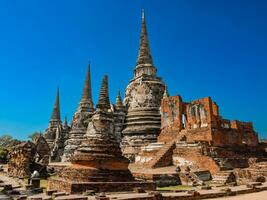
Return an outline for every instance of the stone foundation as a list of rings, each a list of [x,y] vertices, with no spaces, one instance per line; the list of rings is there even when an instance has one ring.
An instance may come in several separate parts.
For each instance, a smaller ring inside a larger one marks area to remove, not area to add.
[[[108,192],[129,191],[133,191],[134,189],[135,188],[140,187],[144,189],[145,190],[151,191],[156,189],[155,184],[154,182],[141,182],[137,181],[127,182],[81,182],[69,181],[64,179],[56,178],[51,178],[48,183],[48,189],[55,189],[59,191],[62,191],[70,193],[70,194],[81,193],[85,192],[87,190],[93,190],[96,192]]]

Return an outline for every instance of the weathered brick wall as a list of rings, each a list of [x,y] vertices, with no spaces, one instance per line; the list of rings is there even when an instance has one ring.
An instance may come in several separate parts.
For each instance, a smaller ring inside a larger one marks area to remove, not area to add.
[[[186,141],[190,143],[192,143],[196,141],[201,141],[205,142],[212,143],[213,138],[212,137],[212,133],[211,129],[207,127],[208,128],[203,128],[193,129],[187,130],[185,135],[186,137]]]
[[[181,136],[180,131],[171,130],[165,129],[163,129],[158,137],[158,142],[169,142],[176,138],[177,139],[179,139],[180,134]]]
[[[212,112],[211,113],[212,108],[210,103],[211,103],[209,98],[202,98],[204,99],[199,99],[191,102],[187,104],[186,108],[187,124],[187,129],[191,129],[203,127],[206,127],[211,124],[211,120]]]
[[[214,129],[212,133],[212,145],[217,146],[233,146],[240,145],[240,137],[239,133],[230,129],[229,130],[219,129]]]
[[[36,145],[31,142],[24,142],[20,144],[15,146],[10,152],[9,156],[10,158],[8,164],[8,174],[14,177],[21,177],[21,178],[30,176],[32,172],[31,170],[31,166],[33,166],[34,161],[34,157],[36,150]]]
[[[217,146],[258,146],[258,137],[256,132],[254,131],[252,123],[236,121],[232,121],[222,118],[219,114],[219,106],[209,97],[203,98],[186,103],[182,102],[182,98],[179,96],[172,96],[174,97],[163,98],[161,105],[161,111],[162,129],[157,141],[168,142],[174,139],[180,140],[184,134],[187,142],[201,141],[205,141],[212,145]]]
[[[240,145],[257,146],[259,142],[257,133],[254,131],[253,124],[250,122],[241,122],[236,120],[231,122],[231,128],[235,130],[239,133],[240,137]]]
[[[182,119],[183,109],[183,105],[182,98],[179,96],[172,96],[174,97],[164,98],[162,99],[161,104],[161,112],[162,118],[161,116],[162,129],[166,129],[170,131],[172,130],[176,130],[179,131],[183,128]]]
[[[176,165],[181,166],[179,167],[184,168],[187,166],[194,170],[208,170],[212,173],[216,173],[219,171],[219,167],[216,163],[211,157],[203,155],[202,151],[203,151],[202,147],[200,146],[190,146],[180,147],[178,146],[174,149],[173,154],[173,163]]]

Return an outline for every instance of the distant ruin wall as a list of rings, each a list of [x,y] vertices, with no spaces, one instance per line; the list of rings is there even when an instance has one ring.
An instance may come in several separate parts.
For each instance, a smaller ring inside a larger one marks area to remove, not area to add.
[[[219,114],[219,106],[209,97],[204,98],[192,101],[188,103],[183,102],[181,96],[174,96],[172,97],[166,97],[161,100],[161,118],[162,126],[161,133],[159,136],[159,141],[167,142],[174,138],[181,139],[183,135],[187,142],[193,142],[204,141],[214,146],[258,146],[258,136],[253,127],[253,124],[249,122],[232,121],[222,118]]]

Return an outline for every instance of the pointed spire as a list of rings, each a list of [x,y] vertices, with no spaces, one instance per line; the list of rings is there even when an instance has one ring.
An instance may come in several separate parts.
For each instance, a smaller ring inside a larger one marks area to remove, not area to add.
[[[87,112],[89,111],[93,111],[94,109],[92,98],[92,94],[91,81],[90,64],[90,61],[88,64],[88,68],[85,81],[84,84],[83,94],[81,100],[79,104],[79,106],[78,110]]]
[[[109,76],[105,75],[102,80],[101,90],[100,91],[99,100],[97,106],[97,108],[102,109],[110,109],[110,104],[108,90],[108,77]]]
[[[120,90],[118,90],[118,93],[116,99],[116,105],[115,103],[116,109],[120,109],[123,108],[123,105],[120,93]]]
[[[166,84],[165,86],[165,90],[164,91],[163,98],[165,98],[169,97],[169,95],[168,90]]]
[[[86,80],[85,80],[83,93],[82,98],[83,99],[89,100],[90,99],[91,101],[92,97],[91,82],[90,67],[90,61],[88,64],[88,68],[86,76]]]
[[[63,126],[66,127],[68,126],[67,117],[67,115],[65,115]]]
[[[51,118],[51,120],[55,120],[59,121],[61,120],[60,113],[60,102],[59,87],[57,90],[56,100],[54,105],[53,112]]]
[[[149,64],[153,65],[153,60],[150,52],[150,48],[148,39],[146,26],[145,15],[143,8],[142,11],[142,25],[140,37],[140,43],[138,55],[137,62],[137,66],[141,64]]]

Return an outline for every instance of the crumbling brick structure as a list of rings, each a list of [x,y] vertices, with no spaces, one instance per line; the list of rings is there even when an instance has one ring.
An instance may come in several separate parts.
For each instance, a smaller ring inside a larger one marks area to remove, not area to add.
[[[183,102],[180,96],[163,98],[161,103],[162,123],[162,130],[160,140],[167,141],[174,136],[173,134],[180,135],[180,137],[184,137],[187,142],[206,142],[213,146],[224,147],[234,146],[232,147],[240,146],[247,146],[252,147],[258,145],[258,136],[253,127],[252,123],[248,122],[241,122],[236,120],[231,122],[230,120],[224,119],[219,115],[219,106],[209,97],[200,99],[187,103]]]
[[[42,176],[46,176],[46,167],[48,163],[50,152],[49,146],[43,136],[40,135],[35,138],[33,142],[27,141],[29,142],[23,142],[13,147],[12,152],[11,150],[9,155],[8,170],[8,174],[14,177],[24,178],[25,177],[29,177],[34,170],[37,170],[41,175]]]

